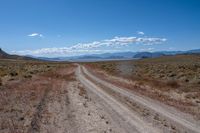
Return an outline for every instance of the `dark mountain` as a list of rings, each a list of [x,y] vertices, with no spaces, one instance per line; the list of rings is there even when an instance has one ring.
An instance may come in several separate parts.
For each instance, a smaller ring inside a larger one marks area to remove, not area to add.
[[[53,58],[43,57],[34,57],[32,58],[36,58],[40,60],[49,61],[64,61],[68,59],[64,59],[57,57]]]
[[[193,50],[189,50],[188,53],[196,54],[200,54],[200,49],[197,49]]]
[[[120,57],[127,58],[131,58],[137,53],[133,52],[118,52],[116,53],[108,53],[100,54],[96,54],[96,56],[98,56],[102,58],[106,58],[113,57],[115,58],[118,57],[122,58]]]
[[[77,59],[100,59],[102,58],[98,56],[94,56],[86,55],[87,56],[82,56]]]
[[[39,60],[31,57],[22,56],[16,55],[11,55],[7,53],[0,48],[0,59],[10,59],[23,60]]]
[[[132,57],[135,58],[153,58],[163,56],[165,56],[165,54],[160,52],[153,52],[155,53],[151,52],[140,52],[138,53]]]
[[[181,51],[167,51],[153,52],[140,52],[133,56],[133,58],[152,58],[168,55],[173,55],[188,54],[200,54],[200,49],[194,49],[196,50]]]
[[[10,55],[5,52],[0,48],[0,58],[8,58]]]
[[[122,59],[126,57],[123,56],[118,56],[120,55],[116,56],[113,55],[113,56],[106,57],[106,59]]]

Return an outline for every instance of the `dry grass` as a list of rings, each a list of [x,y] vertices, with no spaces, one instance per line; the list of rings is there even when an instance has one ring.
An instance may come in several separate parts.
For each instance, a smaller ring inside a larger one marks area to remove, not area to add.
[[[200,56],[196,55],[179,55],[177,56],[169,56],[157,58],[149,59],[145,59],[130,61],[112,61],[104,62],[84,63],[85,66],[89,68],[94,73],[98,76],[116,85],[124,87],[135,91],[141,94],[157,100],[169,105],[177,108],[185,112],[193,115],[196,119],[200,119],[200,114],[199,110],[200,104]],[[131,82],[127,83],[122,80],[108,76],[108,75],[112,75],[115,77],[119,77]]]
[[[0,60],[0,78],[2,79],[2,83],[5,82],[18,79],[29,79],[33,77],[34,75],[41,74],[48,72],[48,73],[52,73],[51,77],[52,75],[53,77],[53,70],[61,68],[68,67],[69,65],[69,63],[65,63],[49,62],[30,61],[17,60]],[[65,77],[69,78],[72,76],[67,77],[67,76]],[[58,74],[57,76],[59,76]]]
[[[2,79],[0,77],[0,86],[2,86]]]
[[[75,72],[73,71],[71,71],[67,73],[63,72],[64,73],[60,73],[57,71],[52,71],[48,72],[41,75],[48,77],[55,79],[60,79],[68,81],[72,81],[75,80],[75,74],[74,76]],[[65,68],[66,70],[71,69],[69,68],[67,69],[65,67],[64,69],[60,69],[64,71]]]
[[[72,64],[64,63],[38,62],[22,61],[4,61],[0,63],[0,72],[1,74],[0,79],[0,83],[4,83],[0,87],[0,128],[0,132],[11,132],[15,133],[20,132],[20,133],[27,132],[31,132],[28,130],[32,127],[36,127],[32,125],[37,123],[37,121],[40,121],[41,113],[46,110],[45,99],[51,100],[51,96],[48,96],[50,91],[54,95],[60,96],[59,89],[63,87],[63,83],[67,83],[70,80],[74,80],[74,72]],[[9,80],[12,79],[12,81]]]
[[[90,67],[94,69],[97,69],[102,70],[112,75],[117,76],[118,76],[132,80],[138,81],[151,84],[161,88],[166,87],[177,89],[178,88],[182,91],[186,90],[187,92],[189,87],[191,92],[192,91],[199,91],[200,85],[200,56],[196,55],[178,55],[176,56],[169,56],[157,58],[149,59],[145,59],[133,61],[115,61],[105,62],[85,63],[85,64]]]

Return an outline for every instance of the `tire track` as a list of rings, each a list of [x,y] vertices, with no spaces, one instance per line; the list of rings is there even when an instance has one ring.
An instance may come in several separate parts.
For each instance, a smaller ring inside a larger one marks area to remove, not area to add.
[[[139,96],[129,92],[130,91],[126,91],[126,90],[113,85],[114,84],[109,83],[98,78],[87,71],[85,67],[82,67],[82,71],[89,77],[95,81],[99,84],[100,84],[128,98],[136,102],[153,111],[157,113],[165,118],[166,118],[171,122],[177,126],[183,131],[193,132],[198,133],[200,132],[200,129],[197,123],[196,125],[194,121],[190,121],[173,112],[174,113],[170,112],[167,108],[164,108],[155,103],[151,100],[147,100]]]
[[[157,133],[161,132],[160,130],[154,127],[150,124],[145,122],[133,112],[128,108],[121,103],[116,100],[116,99],[105,92],[99,87],[97,86],[93,83],[84,77],[83,73],[82,73],[79,65],[77,72],[77,76],[80,81],[83,85],[89,89],[95,94],[97,95],[113,109],[118,115],[118,117],[121,117],[125,125],[129,125],[129,132],[133,132],[150,133]],[[125,126],[124,128],[126,128]]]
[[[47,97],[50,90],[49,88],[46,88],[42,97],[36,109],[35,115],[34,113],[32,120],[31,121],[31,125],[28,131],[28,133],[35,133],[40,132],[40,121],[42,117],[42,112],[46,106],[47,102]]]

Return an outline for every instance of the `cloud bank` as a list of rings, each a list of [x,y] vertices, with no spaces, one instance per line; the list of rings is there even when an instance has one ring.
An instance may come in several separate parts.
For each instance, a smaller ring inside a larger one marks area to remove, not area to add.
[[[57,48],[56,47],[52,48],[45,48],[34,50],[12,51],[16,54],[27,55],[43,56],[48,55],[60,55],[69,56],[87,54],[98,53],[111,52],[115,52],[120,50],[120,48],[121,48],[135,44],[148,45],[161,44],[167,41],[167,39],[166,38],[150,37],[114,37],[114,38],[102,40],[100,41],[95,41],[88,43],[80,43],[73,45],[69,47],[65,47]],[[37,36],[41,34],[32,34],[29,36]]]

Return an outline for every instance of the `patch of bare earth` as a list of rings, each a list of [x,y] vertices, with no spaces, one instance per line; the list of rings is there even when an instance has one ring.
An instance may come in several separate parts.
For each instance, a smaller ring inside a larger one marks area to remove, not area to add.
[[[96,98],[93,94],[88,93],[86,89],[77,81],[74,73],[76,66],[70,66],[72,67],[61,68],[45,73],[38,75],[33,76],[32,78],[24,79],[13,80],[8,82],[1,88],[0,93],[0,133],[40,133],[38,132],[47,133],[90,133],[88,132],[97,133],[107,133],[111,132],[120,133],[124,133],[123,129],[118,128],[115,122]]]
[[[0,94],[0,106],[1,104],[0,111],[0,133],[7,133],[12,132],[10,133],[37,132],[41,132],[46,127],[43,125],[48,125],[49,121],[47,123],[45,119],[52,118],[53,114],[49,113],[48,107],[50,103],[54,101],[58,101],[59,99],[56,99],[62,94],[67,96],[66,86],[72,77],[71,71],[63,74],[63,75],[68,75],[69,78],[65,79],[61,78],[55,78],[51,76],[47,76],[46,74],[36,75],[31,78],[27,79],[22,78],[17,80],[8,81],[5,85],[1,87]],[[65,69],[70,70],[71,68],[67,68]],[[62,77],[62,75],[57,76]],[[60,99],[61,103],[62,100]],[[54,108],[54,106],[51,107]]]
[[[76,133],[101,133],[108,133],[112,132],[117,133],[121,133],[125,132],[124,130],[118,127],[120,125],[117,125],[110,115],[111,114],[108,114],[104,106],[101,105],[101,101],[98,101],[98,98],[96,98],[96,95],[92,94],[93,93],[87,91],[78,81],[71,83],[69,89],[69,97],[72,110],[71,111],[71,116],[74,117],[75,120],[78,126],[77,125],[77,129]]]

